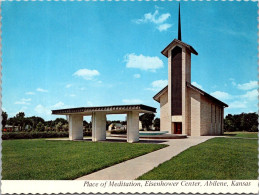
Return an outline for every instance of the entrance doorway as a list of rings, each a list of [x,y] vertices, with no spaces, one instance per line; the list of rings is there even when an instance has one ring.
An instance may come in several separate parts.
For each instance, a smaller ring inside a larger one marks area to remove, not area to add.
[[[175,122],[174,125],[174,134],[182,134],[182,123],[180,122]]]

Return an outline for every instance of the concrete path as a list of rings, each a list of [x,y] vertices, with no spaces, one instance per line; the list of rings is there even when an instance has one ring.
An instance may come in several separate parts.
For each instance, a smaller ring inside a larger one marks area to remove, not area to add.
[[[170,145],[167,147],[159,150],[121,163],[115,165],[76,179],[77,180],[133,180],[156,167],[160,164],[171,159],[173,157],[177,155],[192,146],[199,144],[217,136],[201,136],[199,137],[189,137],[186,139],[177,139],[165,140],[167,141],[161,144],[165,144]]]

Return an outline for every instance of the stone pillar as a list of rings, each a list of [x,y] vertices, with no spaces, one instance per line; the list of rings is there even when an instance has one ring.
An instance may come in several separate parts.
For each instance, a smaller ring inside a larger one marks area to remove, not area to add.
[[[139,113],[135,111],[131,111],[127,113],[127,142],[131,143],[138,142],[139,140]]]
[[[106,140],[106,113],[102,112],[93,112],[92,115],[92,141],[99,141]]]
[[[83,138],[83,115],[69,115],[69,140],[82,140]]]

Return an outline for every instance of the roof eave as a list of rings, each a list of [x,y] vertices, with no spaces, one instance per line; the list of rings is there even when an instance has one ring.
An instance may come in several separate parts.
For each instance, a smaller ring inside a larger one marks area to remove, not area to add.
[[[170,47],[171,46],[175,43],[177,43],[181,45],[184,45],[186,48],[190,50],[190,52],[196,55],[198,55],[198,52],[191,46],[183,42],[176,39],[174,39],[161,53],[168,58],[168,51]]]
[[[209,98],[212,99],[220,104],[224,107],[228,107],[229,106],[225,103],[210,95],[204,91],[196,87],[190,83],[188,82],[186,82],[186,85],[191,88],[197,91],[204,96]]]

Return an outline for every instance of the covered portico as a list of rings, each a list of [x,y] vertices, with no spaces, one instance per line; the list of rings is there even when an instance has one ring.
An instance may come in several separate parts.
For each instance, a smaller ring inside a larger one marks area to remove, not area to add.
[[[52,110],[52,114],[59,115],[64,115],[68,116],[69,128],[69,140],[83,140],[83,116],[92,116],[92,141],[99,141],[106,140],[106,114],[127,114],[127,142],[131,143],[139,141],[139,113],[156,113],[156,108],[140,104],[138,105],[124,105],[108,106],[92,107],[88,107],[70,108],[66,109]]]

